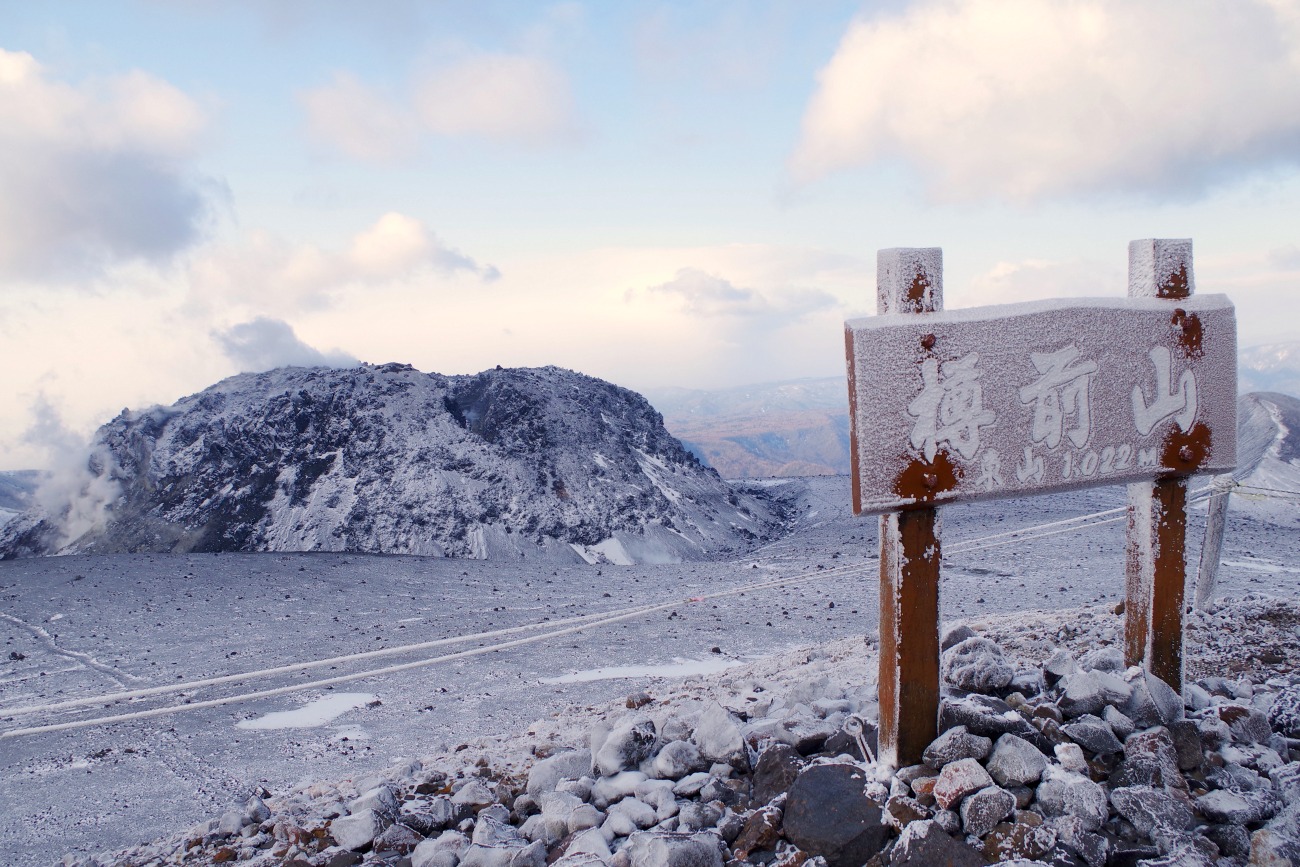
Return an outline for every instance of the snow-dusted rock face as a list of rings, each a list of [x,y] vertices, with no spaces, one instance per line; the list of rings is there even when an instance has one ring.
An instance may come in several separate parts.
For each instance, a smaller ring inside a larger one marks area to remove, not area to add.
[[[778,519],[769,503],[730,487],[696,460],[664,429],[660,415],[639,395],[600,380],[557,368],[491,370],[472,376],[428,375],[403,364],[348,369],[288,368],[233,377],[168,407],[124,412],[97,432],[91,472],[117,483],[117,494],[93,529],[73,539],[53,516],[31,515],[10,524],[0,542],[5,557],[62,552],[167,551],[350,551],[480,558],[527,557],[621,563],[681,561],[735,550],[773,531]]]

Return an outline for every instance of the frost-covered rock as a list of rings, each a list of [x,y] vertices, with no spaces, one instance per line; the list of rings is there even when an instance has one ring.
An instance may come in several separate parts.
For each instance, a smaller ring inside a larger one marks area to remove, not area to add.
[[[467,837],[458,831],[448,830],[436,838],[427,839],[418,844],[410,856],[413,867],[456,867],[462,854],[470,845]]]
[[[364,809],[352,814],[335,819],[330,826],[330,832],[339,846],[345,849],[357,850],[371,844],[375,838],[387,827],[387,823],[381,815],[372,809]]]
[[[986,767],[990,775],[1001,786],[1005,787],[1037,784],[1047,766],[1047,759],[1036,747],[1016,735],[1006,734],[998,739],[987,762]]]
[[[1095,831],[1105,824],[1109,812],[1106,792],[1102,787],[1084,775],[1067,771],[1054,766],[1049,766],[1036,792],[1037,803],[1044,816],[1048,818],[1070,816],[1080,819],[1088,831]]]
[[[910,823],[903,831],[891,853],[889,864],[893,867],[932,867],[939,864],[948,867],[984,867],[985,861],[980,852],[955,839],[943,830],[937,821],[924,820]]]
[[[526,790],[529,794],[534,795],[554,790],[562,780],[575,780],[591,772],[592,756],[590,750],[570,750],[539,761],[530,769],[527,781]]]
[[[943,809],[953,809],[965,797],[970,794],[993,784],[993,779],[979,762],[971,757],[952,762],[944,766],[933,789],[933,795]]]
[[[653,768],[656,776],[670,780],[679,780],[690,773],[701,770],[705,767],[705,761],[695,744],[686,740],[674,740],[665,744],[654,758]]]
[[[986,638],[976,636],[965,639],[943,652],[941,660],[941,673],[945,681],[962,690],[985,692],[1003,689],[1010,683],[1015,675],[1014,669],[1006,663],[997,644]]]
[[[1164,791],[1148,786],[1131,786],[1113,789],[1110,799],[1118,813],[1134,825],[1140,833],[1149,836],[1158,831],[1178,833],[1184,831],[1190,824],[1193,818],[1193,812],[1186,802]]]
[[[883,824],[880,806],[866,797],[864,789],[868,779],[862,769],[854,765],[829,764],[811,766],[802,772],[792,785],[786,801],[783,825],[787,838],[805,852],[824,857],[831,867],[859,867],[880,850],[886,842],[887,826]]]
[[[701,715],[693,736],[693,740],[703,758],[710,761],[729,764],[741,760],[746,755],[743,733],[736,717],[729,711],[716,702],[712,702]]]
[[[642,831],[634,834],[629,838],[626,850],[629,860],[629,867],[723,867],[723,842],[717,834],[706,832],[691,834],[656,831]]]
[[[1300,738],[1300,685],[1285,687],[1275,696],[1268,711],[1268,722],[1273,729],[1285,736],[1291,738]]]
[[[1121,751],[1122,745],[1110,727],[1101,718],[1089,714],[1078,717],[1075,721],[1062,726],[1062,731],[1072,740],[1088,752],[1097,755],[1109,755]]]
[[[983,837],[1016,808],[1016,799],[1011,793],[995,785],[991,785],[970,794],[962,799],[959,813],[962,820],[963,827],[967,834],[978,837]]]
[[[652,754],[657,735],[653,721],[647,717],[633,717],[624,719],[610,731],[595,755],[595,766],[602,775],[612,776],[623,771],[636,768]]]
[[[993,747],[993,743],[989,738],[970,734],[964,726],[957,726],[944,732],[925,748],[922,758],[926,765],[933,769],[938,770],[952,762],[967,758],[982,760],[988,756]]]
[[[1141,671],[1130,683],[1132,692],[1123,709],[1124,713],[1139,727],[1143,728],[1158,725],[1168,725],[1184,716],[1184,707],[1181,697],[1164,681],[1149,672]]]

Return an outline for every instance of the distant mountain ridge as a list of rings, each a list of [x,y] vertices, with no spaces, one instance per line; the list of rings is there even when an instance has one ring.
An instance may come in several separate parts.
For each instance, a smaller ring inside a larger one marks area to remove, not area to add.
[[[756,494],[735,490],[702,465],[664,429],[660,415],[639,394],[560,368],[489,370],[473,376],[444,376],[390,363],[353,369],[291,368],[235,376],[170,406],[124,412],[97,431],[85,491],[99,491],[98,511],[73,502],[62,516],[29,512],[0,530],[0,553],[7,557],[62,552],[157,551],[354,551],[484,558],[520,557],[619,562],[677,561],[730,552],[772,532],[780,522],[775,505]]]

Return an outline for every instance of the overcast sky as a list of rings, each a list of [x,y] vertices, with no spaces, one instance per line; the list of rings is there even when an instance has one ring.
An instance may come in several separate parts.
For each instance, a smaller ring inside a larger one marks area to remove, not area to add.
[[[462,374],[493,366],[563,365],[634,388],[711,387],[843,373],[842,320],[873,311],[876,249],[897,246],[943,246],[948,307],[1074,295],[1124,295],[1127,241],[1147,237],[1193,237],[1198,292],[1227,292],[1237,305],[1242,346],[1300,338],[1300,0],[881,0],[877,2],[338,2],[0,2],[0,470],[40,465],[51,414],[83,434],[126,407],[172,402],[237,372],[285,364],[410,363],[423,370]]]

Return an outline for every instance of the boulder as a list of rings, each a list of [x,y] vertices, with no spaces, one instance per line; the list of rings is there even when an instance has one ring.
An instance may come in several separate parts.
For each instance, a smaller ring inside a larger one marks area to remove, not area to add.
[[[1013,734],[1004,734],[998,739],[986,764],[990,776],[1001,786],[1006,787],[1037,784],[1047,766],[1047,759],[1033,744]]]
[[[1062,731],[1072,740],[1089,753],[1097,755],[1109,755],[1119,752],[1123,747],[1113,731],[1103,720],[1090,714],[1078,717],[1075,721],[1062,726]]]
[[[1272,729],[1289,738],[1300,738],[1300,685],[1293,685],[1284,688],[1277,693],[1270,706],[1267,715],[1267,720]]]
[[[723,867],[723,842],[718,835],[708,832],[692,834],[657,831],[640,831],[630,837],[625,850],[629,859],[629,867]]]
[[[983,837],[1016,808],[1016,797],[1009,792],[995,785],[992,785],[971,793],[961,801],[960,814],[965,832],[969,835]]]
[[[900,831],[912,822],[930,818],[932,812],[918,801],[905,795],[894,795],[889,798],[885,805],[884,816],[887,823],[896,830]]]
[[[1242,704],[1230,703],[1216,706],[1210,711],[1228,726],[1233,738],[1246,743],[1267,744],[1272,733],[1268,716],[1263,712],[1253,707]]]
[[[546,867],[547,848],[542,842],[533,842],[526,845],[487,845],[472,843],[462,854],[458,867]]]
[[[657,736],[653,721],[644,716],[631,716],[625,718],[609,732],[596,752],[594,760],[596,769],[604,776],[612,776],[637,767],[652,754]]]
[[[1049,826],[1006,822],[996,825],[984,838],[983,853],[986,860],[993,863],[1017,860],[1036,861],[1051,851],[1057,840],[1056,832]]]
[[[965,797],[970,794],[993,784],[992,778],[977,760],[969,758],[946,764],[941,772],[933,790],[934,798],[943,809],[952,809]]]
[[[1221,789],[1209,793],[1196,799],[1196,808],[1205,818],[1214,823],[1244,825],[1262,822],[1272,818],[1281,810],[1283,803],[1279,796],[1271,790],[1265,789],[1247,792],[1236,792]]]
[[[668,780],[679,780],[691,773],[705,768],[707,764],[696,745],[687,740],[676,740],[665,744],[654,758],[653,769],[657,777]]]
[[[910,823],[903,831],[891,853],[889,863],[893,867],[984,867],[985,860],[981,852],[950,836],[934,821],[924,820]]]
[[[330,825],[330,833],[340,847],[350,850],[359,850],[371,844],[374,840],[387,826],[385,818],[372,809],[364,809],[352,814],[334,819]]]
[[[714,701],[701,715],[693,736],[693,740],[702,756],[708,761],[729,764],[736,764],[748,757],[742,731],[736,716]]]
[[[736,859],[749,860],[750,853],[774,849],[781,836],[783,812],[779,807],[765,806],[753,812],[746,820],[732,847]]]
[[[988,756],[993,745],[989,738],[970,734],[965,726],[957,726],[944,732],[927,746],[923,753],[923,761],[928,767],[937,770],[952,762],[968,758],[982,760]]]
[[[1016,673],[1005,661],[998,645],[988,639],[976,636],[961,641],[942,653],[941,660],[941,675],[946,682],[959,689],[975,692],[991,692],[1003,689],[1009,685]]]
[[[373,840],[373,851],[377,853],[391,852],[401,855],[409,855],[425,838],[404,824],[396,823],[391,825]]]
[[[1181,833],[1189,827],[1193,818],[1192,810],[1186,803],[1163,790],[1147,786],[1131,786],[1112,790],[1110,800],[1116,811],[1141,833],[1149,837],[1161,832]]]
[[[752,777],[752,799],[754,804],[761,805],[768,804],[774,798],[787,792],[806,763],[794,748],[786,744],[776,743],[763,750],[756,762]]]
[[[1020,734],[1031,739],[1036,732],[1031,725],[1004,701],[996,697],[977,694],[943,698],[940,708],[939,730],[943,731],[963,725],[970,733],[995,739],[1006,733]]]
[[[859,867],[882,849],[887,839],[888,829],[882,822],[881,807],[866,797],[864,789],[868,780],[863,770],[855,765],[828,764],[810,767],[801,773],[790,788],[785,807],[783,824],[785,836],[807,854],[824,857],[830,867]]]
[[[592,766],[592,753],[588,750],[573,750],[557,754],[534,764],[528,775],[526,790],[529,795],[536,795],[554,790],[562,780],[575,780],[590,773]]]
[[[1157,725],[1168,725],[1184,716],[1184,707],[1181,697],[1164,681],[1149,672],[1141,671],[1130,683],[1132,692],[1123,709],[1124,713],[1139,727],[1145,728]]]
[[[1049,766],[1045,772],[1036,793],[1038,808],[1046,818],[1073,816],[1081,819],[1086,830],[1095,831],[1101,828],[1106,822],[1109,812],[1105,790],[1099,785],[1084,775],[1064,770],[1056,766]]]

